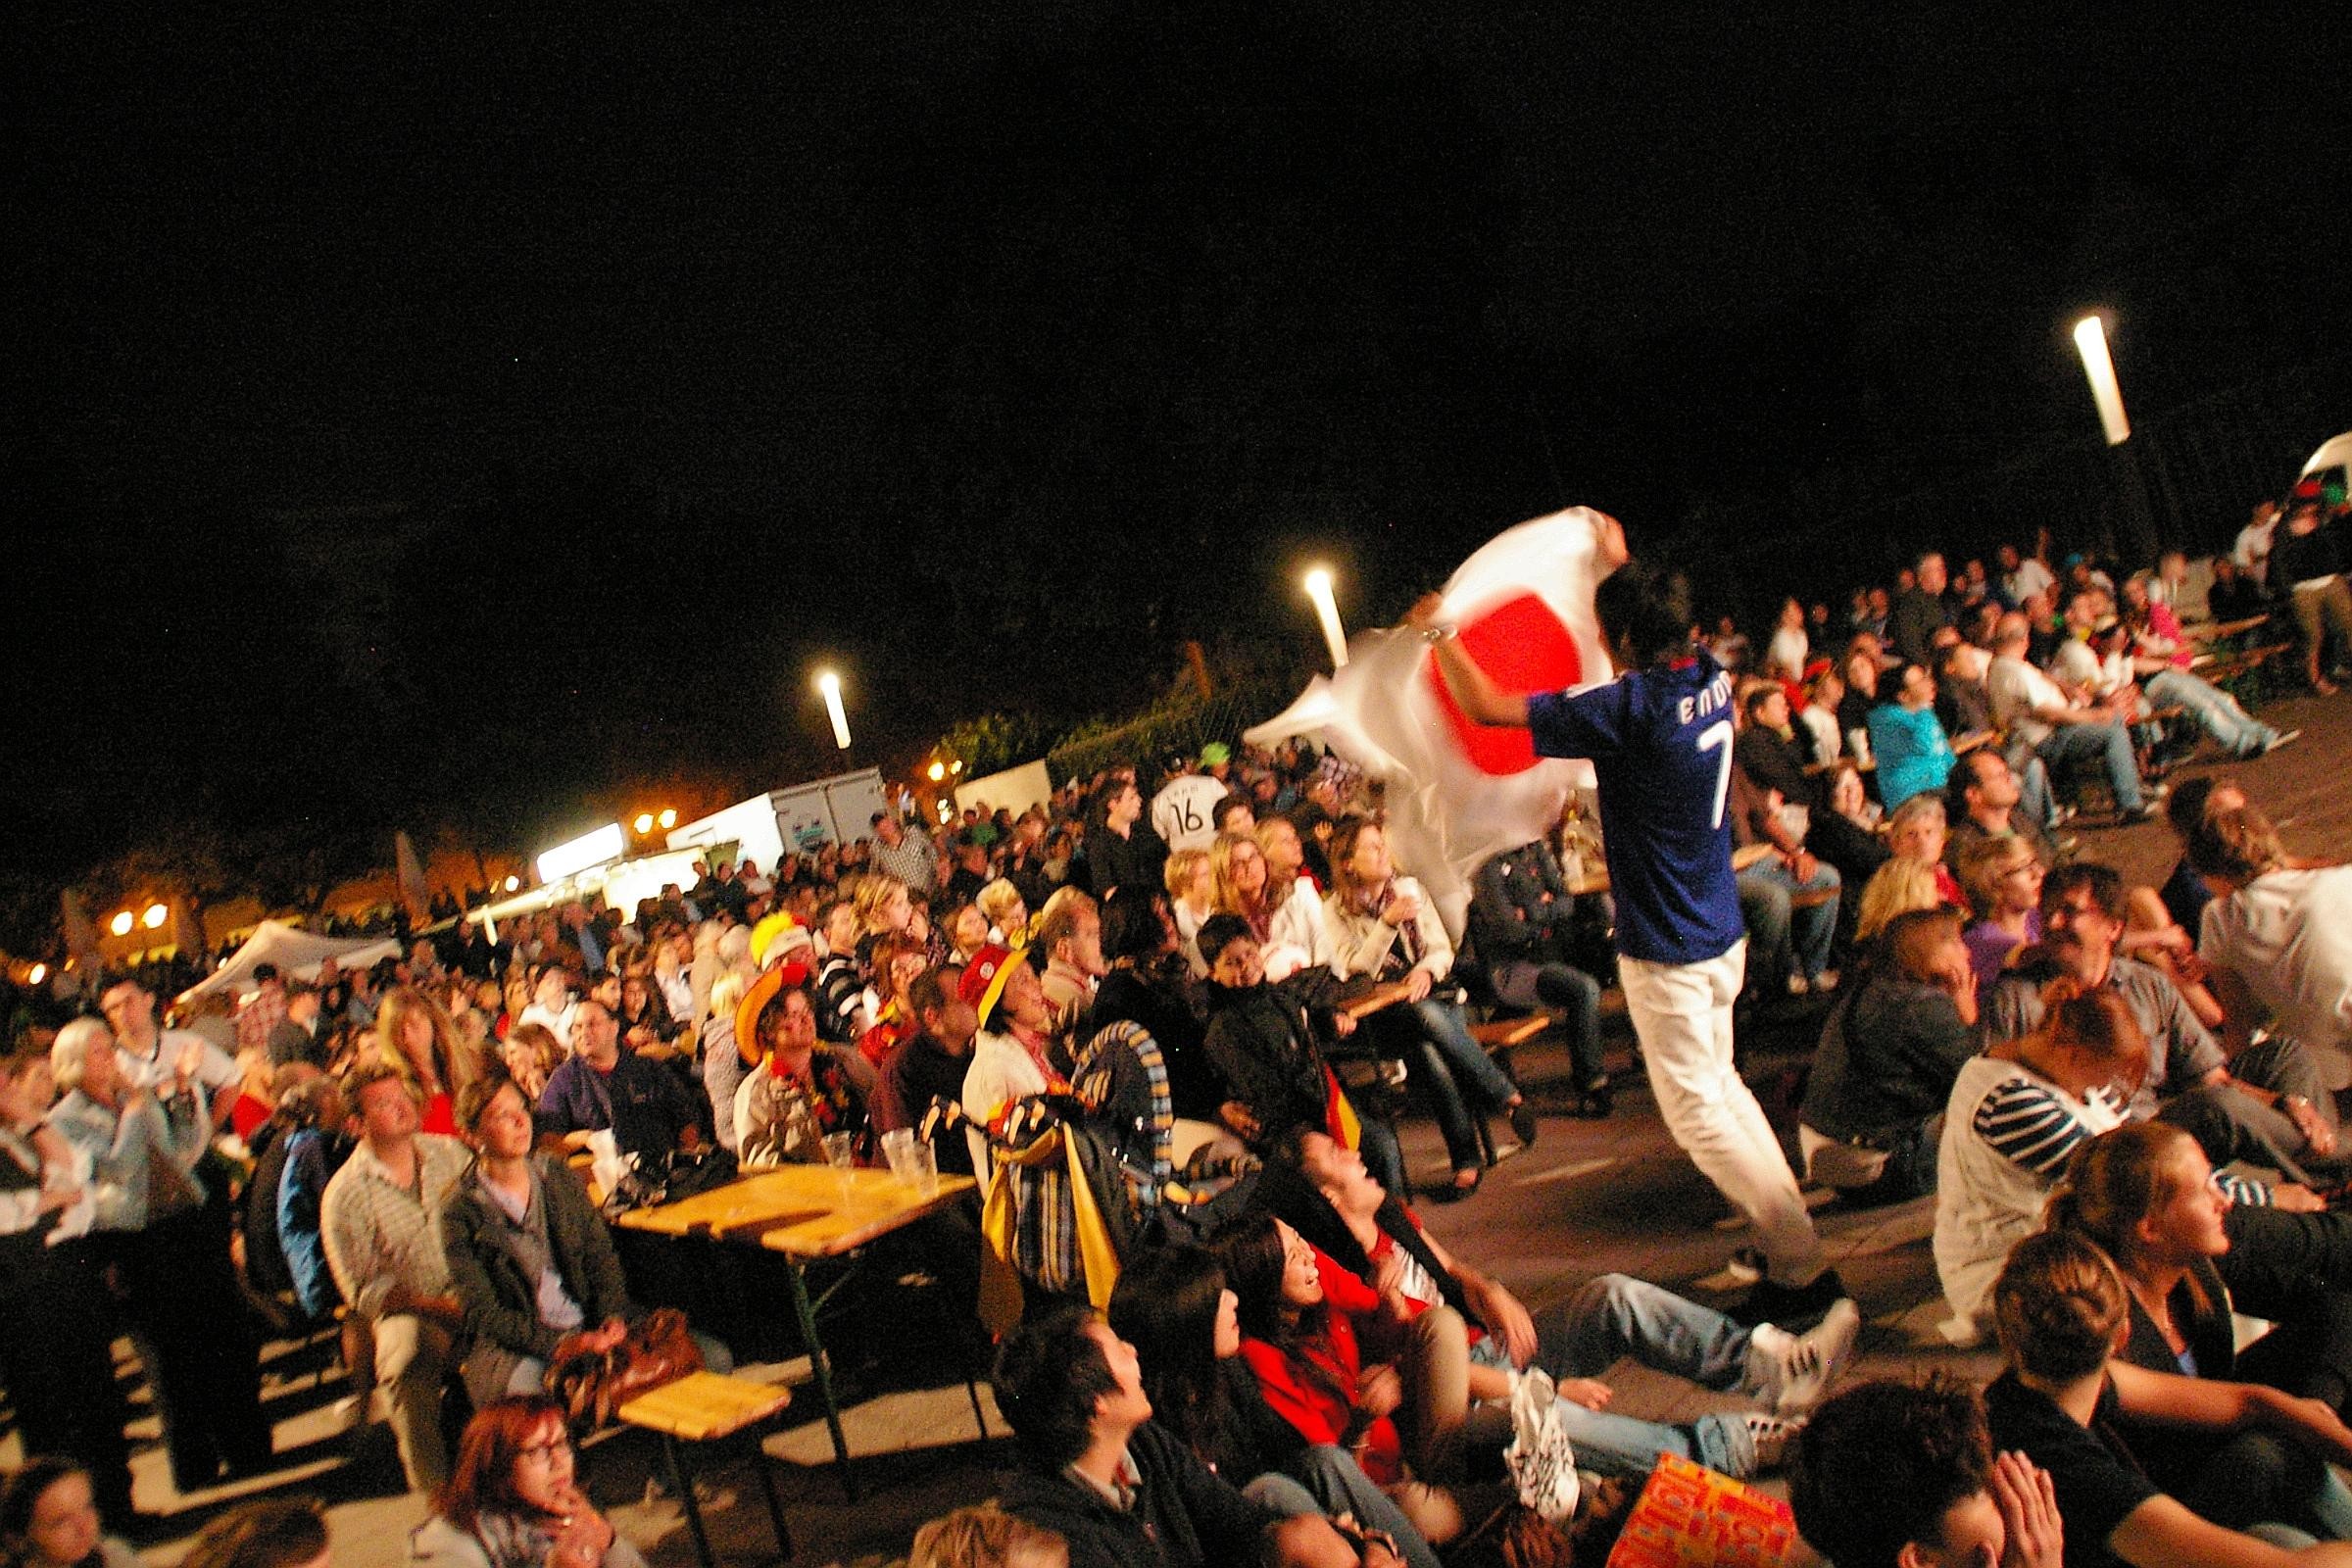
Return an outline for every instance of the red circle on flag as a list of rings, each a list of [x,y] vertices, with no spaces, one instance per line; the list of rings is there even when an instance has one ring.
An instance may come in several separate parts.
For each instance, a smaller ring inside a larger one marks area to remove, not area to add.
[[[1463,648],[1490,679],[1508,694],[1525,695],[1570,687],[1582,679],[1581,654],[1565,626],[1541,598],[1529,592],[1506,601],[1461,626],[1459,636]],[[1500,777],[1525,771],[1537,762],[1530,732],[1522,728],[1482,726],[1469,719],[1446,687],[1432,653],[1425,661],[1423,671],[1464,756],[1483,772]]]

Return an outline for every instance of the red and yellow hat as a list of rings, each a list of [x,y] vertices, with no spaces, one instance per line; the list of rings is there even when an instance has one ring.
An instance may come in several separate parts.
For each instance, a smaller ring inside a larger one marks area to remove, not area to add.
[[[986,1027],[991,1012],[1000,999],[1014,965],[1026,960],[1026,949],[992,944],[981,949],[966,965],[959,986],[958,997],[973,1007],[979,1026]]]

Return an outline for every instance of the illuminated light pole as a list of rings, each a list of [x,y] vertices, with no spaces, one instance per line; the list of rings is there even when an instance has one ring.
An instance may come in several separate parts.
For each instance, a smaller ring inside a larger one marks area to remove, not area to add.
[[[27,981],[29,985],[39,986],[46,978],[49,972],[46,963],[34,963],[28,972]]]
[[[853,742],[841,697],[841,684],[838,674],[829,669],[821,671],[816,675],[814,684],[824,697],[838,749],[847,751]]]
[[[110,931],[116,936],[121,937],[129,935],[135,924],[135,918],[131,911],[126,909],[117,913],[110,922]]]
[[[936,783],[942,781],[946,777],[947,769],[942,762],[935,760],[928,767],[927,773],[930,780]]]
[[[2087,314],[2075,324],[2072,334],[2087,377],[2109,446],[2125,443],[2131,432],[2100,316]]]
[[[1347,641],[1333,594],[1333,576],[1328,568],[1317,566],[1307,571],[1303,580],[1304,589],[1314,606],[1335,670],[1348,664]]]
[[[159,902],[150,905],[143,913],[142,924],[149,930],[161,928],[169,917],[169,909],[165,904]]]
[[[655,823],[655,817],[649,811],[638,815],[634,820],[633,827],[640,836],[652,833]]]
[[[677,819],[677,811],[673,808],[663,808],[659,814],[657,820],[660,827],[665,831],[669,830],[675,827]]]

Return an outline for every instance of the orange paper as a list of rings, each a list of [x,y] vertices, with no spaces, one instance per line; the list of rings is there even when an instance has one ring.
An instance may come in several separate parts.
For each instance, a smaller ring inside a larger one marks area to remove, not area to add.
[[[1661,1455],[1608,1558],[1606,1568],[1782,1568],[1793,1559],[1798,1537],[1788,1502],[1676,1455]]]

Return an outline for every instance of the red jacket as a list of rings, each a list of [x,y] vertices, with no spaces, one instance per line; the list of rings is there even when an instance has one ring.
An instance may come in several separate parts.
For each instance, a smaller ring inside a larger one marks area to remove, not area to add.
[[[1334,1300],[1308,1310],[1299,1343],[1288,1351],[1256,1338],[1243,1341],[1242,1354],[1257,1380],[1268,1405],[1312,1444],[1344,1446],[1362,1365],[1350,1312]],[[1364,1471],[1376,1484],[1387,1485],[1403,1479],[1401,1441],[1393,1419],[1379,1417],[1360,1435],[1364,1446],[1354,1451]],[[1368,1305],[1378,1305],[1369,1290],[1318,1251],[1317,1262],[1327,1282],[1338,1280],[1352,1284]],[[1328,1382],[1348,1393],[1344,1396],[1324,1385]]]

